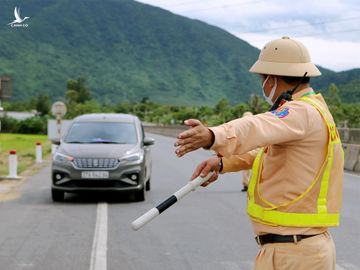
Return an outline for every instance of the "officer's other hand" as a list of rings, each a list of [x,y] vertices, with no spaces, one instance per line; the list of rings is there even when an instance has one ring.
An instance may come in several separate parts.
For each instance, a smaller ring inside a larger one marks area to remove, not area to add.
[[[191,177],[191,180],[193,180],[199,176],[202,177],[206,177],[209,173],[213,171],[214,173],[207,182],[203,183],[201,186],[205,187],[218,179],[219,162],[219,158],[217,157],[212,157],[200,163],[196,168]]]
[[[213,142],[213,133],[197,119],[191,119],[184,121],[185,125],[189,126],[189,129],[179,134],[175,143],[175,147],[177,147],[175,152],[178,157],[182,156],[189,152],[196,150],[200,148],[210,148]]]

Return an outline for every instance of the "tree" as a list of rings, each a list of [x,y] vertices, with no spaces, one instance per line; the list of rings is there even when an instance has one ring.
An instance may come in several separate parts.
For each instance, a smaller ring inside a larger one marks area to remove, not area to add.
[[[34,102],[35,109],[39,112],[41,116],[48,114],[50,110],[50,101],[48,95],[43,94],[39,94],[41,95],[38,95]]]
[[[224,112],[228,109],[229,109],[229,102],[226,98],[222,98],[216,105],[215,108],[215,113],[220,114]]]
[[[359,118],[360,112],[360,103],[356,103],[352,104],[345,104],[342,106],[344,114],[344,120],[346,120],[350,128],[360,128],[360,116]]]
[[[344,116],[344,112],[340,96],[339,97],[338,90],[337,86],[333,83],[332,82],[329,86],[328,90],[328,94],[326,98],[327,102],[328,105],[333,117],[336,124],[339,125],[342,121],[347,120],[345,114]]]
[[[193,107],[188,107],[182,106],[179,110],[178,112],[173,112],[172,115],[172,119],[177,121],[179,123],[183,123],[185,120],[193,118],[198,118],[198,109]]]
[[[241,118],[245,112],[250,111],[250,108],[248,104],[244,103],[239,103],[241,104],[238,104],[233,107],[232,108],[232,114],[234,119],[239,118]]]
[[[204,123],[209,123],[210,116],[211,117],[214,113],[214,112],[212,108],[207,106],[201,106],[198,110],[198,116],[200,120]]]
[[[7,111],[29,111],[33,109],[34,107],[33,103],[30,101],[15,101],[11,102],[7,101],[3,103],[4,110]]]
[[[145,104],[149,103],[150,102],[150,98],[148,97],[144,97],[142,98],[140,103]]]
[[[231,110],[229,102],[226,98],[222,98],[216,105],[214,109],[214,110],[218,117],[217,116],[217,121],[215,121],[216,124],[220,124],[228,121],[231,120],[232,114],[231,115]]]
[[[90,90],[86,87],[85,82],[86,82],[85,78],[80,77],[76,80],[70,79],[67,83],[67,89],[65,94],[67,101],[68,104],[79,103],[84,103],[91,100],[91,97]]]
[[[131,105],[129,102],[122,102],[115,105],[115,112],[118,113],[128,113],[132,110]]]
[[[254,114],[262,113],[262,112],[266,111],[267,104],[263,101],[261,97],[255,94],[252,94],[248,102],[249,107],[251,112]]]
[[[339,107],[342,104],[341,99],[338,93],[339,91],[337,87],[334,83],[332,83],[329,85],[328,92],[329,93],[328,95],[327,102],[328,100],[328,105],[331,106]]]
[[[90,113],[98,113],[102,112],[102,110],[99,104],[94,100],[89,100],[91,101],[87,101],[84,103],[76,103],[72,105],[69,111],[66,115],[66,118],[71,119],[79,115]]]

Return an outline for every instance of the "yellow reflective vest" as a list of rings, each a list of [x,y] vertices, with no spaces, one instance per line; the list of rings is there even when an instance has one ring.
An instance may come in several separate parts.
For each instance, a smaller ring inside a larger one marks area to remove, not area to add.
[[[301,100],[315,107],[319,112],[327,125],[328,135],[328,144],[326,157],[318,173],[310,186],[301,194],[292,200],[278,205],[274,204],[263,197],[260,191],[260,181],[263,163],[263,159],[265,148],[260,150],[254,162],[252,170],[252,176],[248,188],[248,200],[247,213],[253,221],[262,223],[268,225],[277,226],[300,227],[326,227],[339,225],[339,207],[332,207],[341,204],[341,198],[329,198],[329,190],[338,187],[332,184],[332,166],[334,162],[343,162],[344,156],[339,136],[334,122],[329,111],[322,103],[315,99],[304,95]],[[306,200],[312,204],[309,212],[309,206],[306,211],[301,211],[301,203]],[[334,155],[335,152],[341,151],[341,155]],[[331,200],[340,200],[335,202]],[[343,160],[335,160],[339,158]]]

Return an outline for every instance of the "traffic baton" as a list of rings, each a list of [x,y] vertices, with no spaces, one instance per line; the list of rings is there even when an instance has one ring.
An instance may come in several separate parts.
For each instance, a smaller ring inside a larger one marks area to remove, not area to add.
[[[133,230],[137,230],[139,229],[159,215],[168,208],[192,191],[193,191],[199,186],[209,180],[213,174],[214,173],[210,173],[205,177],[203,178],[199,176],[177,191],[171,196],[167,199],[138,218],[131,223],[131,226]]]

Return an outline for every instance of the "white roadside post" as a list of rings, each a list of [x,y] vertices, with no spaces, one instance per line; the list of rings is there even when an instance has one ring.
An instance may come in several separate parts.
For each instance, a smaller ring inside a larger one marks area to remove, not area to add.
[[[18,178],[17,173],[17,157],[16,150],[10,150],[9,155],[9,160],[8,158],[9,164],[9,173],[8,178]]]
[[[43,161],[42,158],[42,146],[41,142],[36,142],[36,161],[37,163],[41,163]]]

